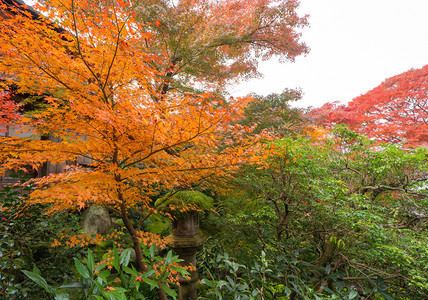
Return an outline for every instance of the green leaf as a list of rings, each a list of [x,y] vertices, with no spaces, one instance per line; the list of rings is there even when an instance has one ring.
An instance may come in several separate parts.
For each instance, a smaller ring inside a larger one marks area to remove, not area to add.
[[[93,255],[90,249],[88,251],[87,265],[90,272],[93,272],[94,271],[95,263]]]
[[[57,300],[69,300],[69,294],[67,293],[59,293],[55,295],[54,299]]]
[[[127,299],[123,291],[117,290],[116,289],[118,288],[114,287],[115,289],[116,290],[107,291],[103,292],[103,295],[109,296],[109,299],[116,299],[123,300],[127,300]]]
[[[119,274],[119,278],[121,282],[122,287],[126,288],[124,289],[129,289],[129,287],[130,281],[129,281],[127,276],[122,272]]]
[[[52,288],[48,285],[45,279],[40,276],[40,275],[30,271],[22,270],[23,273],[37,284],[42,287],[48,292],[50,293],[52,292]]]
[[[335,292],[329,288],[325,286],[323,286],[321,287],[323,291],[329,292],[331,294],[335,294]]]
[[[119,256],[117,252],[117,250],[115,247],[113,250],[113,264],[114,268],[118,271],[120,270],[120,265]]]
[[[176,267],[177,266],[171,266],[170,269],[176,271],[180,273],[183,277],[187,275],[190,275],[190,272],[185,269],[184,268],[180,266]]]
[[[142,245],[142,251],[145,257],[149,257],[150,255],[150,254],[147,247],[144,245]]]
[[[95,285],[92,291],[93,295],[97,295],[101,294],[104,289],[104,285],[105,286],[100,278],[96,278],[98,279],[93,282]]]
[[[151,270],[149,271],[144,273],[143,276],[145,277],[149,277],[155,274],[156,272],[156,270]]]
[[[165,291],[167,295],[174,298],[175,299],[177,295],[176,291],[173,289],[172,289],[166,285],[164,284],[161,285],[163,290]]]
[[[59,287],[61,289],[83,289],[87,288],[87,284],[86,286],[83,282],[78,282],[76,283],[64,284]]]
[[[120,287],[115,286],[114,289],[114,290],[119,292],[126,293],[128,290],[126,288]]]
[[[329,264],[327,264],[325,270],[326,274],[329,275],[331,271],[331,265]]]
[[[41,275],[41,272],[40,271],[34,263],[33,269],[33,273],[40,275]]]
[[[155,256],[155,252],[156,248],[155,244],[152,244],[149,249],[150,253],[150,257],[153,258]]]
[[[106,283],[108,282],[107,277],[112,273],[108,270],[104,270],[104,271],[97,274],[98,278]]]
[[[134,294],[136,298],[136,299],[145,300],[146,299],[143,294],[139,293],[140,292],[135,292]]]
[[[289,287],[285,287],[283,293],[287,295],[288,297],[290,295],[292,291],[291,290]]]
[[[158,287],[157,283],[158,282],[149,278],[143,277],[143,281],[149,284],[151,289],[156,288]]]
[[[353,299],[358,296],[358,292],[356,291],[351,291],[348,296],[348,299],[351,299],[349,300]]]
[[[394,300],[394,298],[382,291],[379,291],[380,294],[384,299],[389,300]]]
[[[107,265],[106,263],[102,263],[96,266],[98,267],[95,268],[95,272],[98,272],[102,269]]]
[[[90,279],[90,274],[87,268],[76,258],[74,258],[75,266],[80,275],[84,278],[89,279]]]
[[[209,287],[214,287],[214,283],[213,282],[209,280],[204,278],[205,279],[200,280],[200,282],[201,284],[206,285]]]
[[[167,254],[166,258],[165,259],[165,264],[168,265],[171,263],[172,257],[172,251],[169,251]]]
[[[131,249],[128,248],[123,251],[120,256],[120,265],[125,266],[127,266],[129,263],[131,256]]]
[[[137,276],[139,275],[138,271],[133,268],[132,269],[126,266],[125,266],[121,268],[123,269],[123,271],[128,274],[132,275]]]

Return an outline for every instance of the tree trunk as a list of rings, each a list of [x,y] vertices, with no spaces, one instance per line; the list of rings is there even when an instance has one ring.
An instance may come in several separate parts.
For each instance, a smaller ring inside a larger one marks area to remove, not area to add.
[[[132,238],[136,255],[136,259],[139,271],[142,272],[147,272],[147,267],[143,260],[144,256],[143,255],[140,241],[139,241],[137,233],[126,213],[126,209],[123,204],[122,206],[121,204],[121,216],[125,226],[130,234]],[[163,300],[167,300],[167,296],[166,294],[162,289],[160,283],[158,283],[159,291],[158,289],[159,299]]]

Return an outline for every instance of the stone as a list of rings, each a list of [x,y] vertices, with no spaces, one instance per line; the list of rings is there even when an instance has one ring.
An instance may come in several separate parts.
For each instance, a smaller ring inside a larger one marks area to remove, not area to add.
[[[182,266],[188,266],[192,265],[196,268],[196,253],[201,250],[206,238],[200,231],[199,226],[199,217],[198,212],[192,211],[185,213],[181,213],[172,221],[172,235],[169,236],[169,244],[178,255],[180,259],[184,259],[181,263]],[[180,275],[178,279],[180,283],[178,300],[194,300],[198,299],[197,288],[198,275],[196,269],[190,272],[190,278],[185,278]]]
[[[192,211],[191,211],[176,217],[172,222],[172,235],[175,236],[191,236],[195,235],[199,233],[199,217],[198,212]]]
[[[92,236],[94,236],[97,234],[103,234],[107,232],[111,228],[112,224],[110,216],[108,210],[104,207],[99,206],[97,205],[93,205],[88,208],[83,212],[82,217],[80,224],[83,231]]]

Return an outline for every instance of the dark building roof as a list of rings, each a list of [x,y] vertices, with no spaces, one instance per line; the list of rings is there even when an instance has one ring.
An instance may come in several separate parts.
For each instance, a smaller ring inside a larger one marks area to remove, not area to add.
[[[6,11],[7,11],[12,14],[15,14],[21,12],[25,12],[30,14],[31,18],[35,20],[40,18],[41,14],[36,11],[30,6],[26,4],[21,0],[0,0],[1,4],[2,2],[6,7]]]
[[[31,18],[31,19],[36,20],[42,19],[54,30],[60,33],[64,33],[66,29],[64,29],[45,18],[42,14],[38,12],[21,0],[0,0],[0,3],[6,7],[1,9],[0,10],[0,17],[7,17],[7,15],[14,15],[19,14],[24,15]]]
[[[44,17],[41,13],[38,12],[21,0],[0,0],[0,22],[2,18],[10,18],[18,14],[20,14],[33,20],[42,20],[52,29],[59,33],[65,33],[65,30]],[[29,102],[24,101],[33,95],[26,93],[21,93],[17,92],[17,86],[13,84],[5,88],[0,88],[0,91],[5,90],[11,92],[10,99],[17,103],[24,103],[21,108],[21,111],[29,111],[33,110],[37,106],[37,102],[42,102],[40,100]],[[5,75],[0,72],[0,82],[5,82]]]

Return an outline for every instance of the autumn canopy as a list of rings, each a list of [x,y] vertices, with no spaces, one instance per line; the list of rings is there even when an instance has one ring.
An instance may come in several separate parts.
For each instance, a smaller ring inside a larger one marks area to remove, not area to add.
[[[329,126],[340,123],[348,124],[353,129],[376,140],[391,143],[400,143],[410,145],[423,145],[428,143],[428,93],[428,65],[420,69],[413,69],[393,77],[387,79],[377,87],[370,91],[354,99],[347,105],[342,105],[338,103],[328,103],[312,112],[314,117],[325,125]]]
[[[269,139],[269,134],[248,135],[254,128],[237,124],[246,104],[252,98],[227,100],[212,93],[194,91],[203,87],[220,87],[232,79],[256,74],[256,61],[250,54],[267,58],[274,55],[291,60],[297,55],[307,52],[306,46],[298,41],[299,35],[293,29],[306,23],[305,19],[300,19],[295,15],[296,1],[178,1],[146,1],[139,3],[123,1],[71,1],[43,1],[35,7],[44,17],[19,8],[2,5],[4,17],[0,35],[1,52],[0,69],[3,90],[38,96],[44,108],[34,110],[22,117],[16,125],[36,136],[43,137],[54,136],[57,140],[9,137],[1,140],[1,170],[38,169],[46,162],[65,165],[64,172],[32,180],[37,189],[30,195],[30,203],[40,203],[48,206],[48,213],[84,208],[95,203],[103,205],[120,215],[133,239],[138,256],[142,234],[139,230],[145,217],[158,211],[150,198],[161,192],[187,189],[207,184],[212,179],[226,176],[241,164],[259,161],[268,154],[259,141]],[[134,210],[139,212],[141,222],[135,226],[129,221],[129,213]],[[86,168],[77,163],[82,157],[92,162]],[[2,99],[5,104],[7,93],[2,93]]]
[[[0,298],[113,299],[165,299],[179,295],[179,299],[198,299],[196,285],[203,299],[381,299],[422,299],[427,289],[427,219],[428,215],[427,110],[428,66],[395,76],[346,105],[331,102],[313,111],[291,108],[288,103],[301,98],[302,92],[286,88],[283,93],[239,98],[227,97],[226,88],[235,82],[258,75],[257,61],[274,58],[287,62],[309,51],[300,38],[299,30],[307,25],[307,18],[297,16],[298,0],[39,0],[32,10],[19,0],[0,0],[0,185]],[[102,232],[85,230],[82,221],[93,208],[100,210],[109,223]]]

